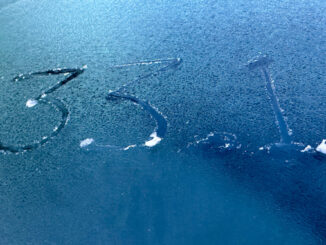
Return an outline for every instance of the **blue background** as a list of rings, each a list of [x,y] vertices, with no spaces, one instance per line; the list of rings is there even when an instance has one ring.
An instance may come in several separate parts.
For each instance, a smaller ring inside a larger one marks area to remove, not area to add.
[[[279,135],[273,112],[266,93],[264,80],[259,71],[248,71],[246,63],[260,53],[269,55],[274,61],[268,69],[275,82],[277,94],[295,141],[316,147],[326,135],[325,65],[326,39],[326,2],[318,0],[306,1],[249,0],[137,1],[100,0],[70,1],[29,0],[11,1],[1,0],[0,7],[0,127],[0,141],[15,144],[32,142],[53,129],[60,115],[56,110],[40,105],[27,109],[24,104],[63,77],[57,76],[41,77],[16,83],[9,81],[18,74],[62,67],[80,67],[86,64],[88,68],[83,74],[51,95],[64,101],[70,112],[69,122],[60,134],[41,148],[25,154],[0,154],[0,244],[322,244],[326,242],[325,160],[302,156],[298,152],[288,155],[257,153],[259,147],[278,141]],[[111,145],[142,143],[153,130],[155,124],[147,112],[127,101],[107,102],[104,95],[136,77],[160,68],[160,64],[149,66],[133,66],[112,71],[110,66],[150,59],[182,57],[183,63],[175,70],[170,70],[130,85],[127,90],[138,98],[149,101],[167,117],[168,131],[162,143],[153,148],[138,148],[127,151],[93,148],[88,151],[79,147],[80,141],[88,137]],[[234,133],[242,147],[231,154],[217,154],[214,150],[201,147],[186,147],[190,143],[203,138],[211,131]]]

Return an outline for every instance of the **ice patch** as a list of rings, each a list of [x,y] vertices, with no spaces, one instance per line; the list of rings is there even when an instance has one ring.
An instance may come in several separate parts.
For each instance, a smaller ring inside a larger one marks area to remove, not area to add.
[[[310,145],[308,145],[302,150],[300,151],[303,152],[307,152],[313,149],[312,148]]]
[[[111,68],[119,68],[131,66],[141,65],[145,65],[160,64],[168,62],[172,62],[173,60],[177,60],[175,61],[180,62],[181,60],[181,58],[168,58],[166,59],[149,60],[147,60],[136,62],[123,64],[119,65],[111,66]]]
[[[94,141],[94,139],[92,138],[88,138],[83,140],[80,142],[80,147],[83,148],[93,143]]]
[[[209,140],[210,137],[214,136],[214,133],[212,132],[210,132],[207,136],[206,138],[200,139],[195,142],[198,144],[205,141]],[[195,138],[199,136],[197,135],[196,135]]]
[[[33,99],[29,99],[26,103],[26,107],[30,107],[29,108],[33,107],[39,103],[37,101]]]
[[[150,136],[152,139],[148,141],[145,142],[145,146],[150,147],[152,147],[158,144],[162,139],[163,138],[158,137],[156,132],[153,132]]]
[[[323,154],[326,154],[326,141],[324,138],[321,143],[321,144],[318,145],[316,149],[316,151],[317,151]]]
[[[123,149],[125,151],[131,149],[129,148],[133,148],[137,146],[138,145],[130,145],[126,147]]]

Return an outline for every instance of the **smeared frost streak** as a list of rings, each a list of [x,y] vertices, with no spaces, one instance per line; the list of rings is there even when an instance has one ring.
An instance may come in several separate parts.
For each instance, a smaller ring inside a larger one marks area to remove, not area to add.
[[[51,134],[47,136],[43,136],[41,140],[37,141],[34,141],[34,142],[30,144],[20,145],[6,145],[1,142],[0,143],[0,151],[5,152],[16,153],[20,153],[28,151],[33,150],[48,142],[51,139],[59,134],[60,132],[65,126],[68,120],[69,112],[65,105],[59,100],[51,98],[52,99],[41,99],[37,101],[40,103],[47,104],[54,107],[55,108],[59,111],[61,112],[61,118],[59,124],[55,126]]]
[[[302,150],[300,151],[303,152],[308,152],[313,150],[313,148],[309,145],[308,145]]]
[[[63,102],[57,99],[53,98],[48,98],[47,94],[48,95],[52,93],[70,81],[77,77],[84,72],[84,67],[79,69],[63,69],[59,68],[51,70],[39,72],[35,72],[26,74],[21,74],[13,78],[13,82],[16,82],[32,78],[34,76],[43,76],[64,74],[68,73],[72,75],[66,77],[64,80],[58,82],[53,86],[42,92],[40,95],[33,99],[29,99],[26,103],[26,106],[30,108],[38,104],[45,104],[54,107],[57,111],[61,112],[61,118],[59,124],[55,126],[50,134],[41,138],[41,140],[35,141],[31,144],[19,145],[6,145],[0,141],[0,152],[5,153],[21,153],[32,150],[36,149],[49,141],[49,140],[58,135],[68,122],[69,116],[69,112],[67,108]]]
[[[117,92],[112,92],[108,94],[107,99],[108,100],[112,99],[113,98],[118,98],[128,100],[137,104],[141,106],[145,111],[149,112],[149,113],[156,122],[156,127],[154,131],[150,136],[151,139],[145,142],[144,145],[148,147],[152,147],[158,144],[163,138],[164,137],[167,130],[167,122],[162,113],[157,110],[148,103],[148,102],[140,100],[134,96],[116,93]]]
[[[130,145],[128,146],[123,149],[124,151],[128,150],[137,146],[138,145]]]
[[[182,63],[182,59],[180,58],[176,58],[174,59],[169,59],[155,60],[155,62],[159,62],[163,64],[167,63],[167,65],[153,72],[150,72],[146,74],[128,82],[124,84],[118,89],[115,91],[113,92],[117,93],[120,92],[120,93],[125,91],[126,87],[130,85],[130,84],[134,84],[140,81],[150,77],[155,76],[161,73],[170,69],[176,68]],[[147,61],[145,62],[140,62],[124,64],[114,67],[114,66],[110,68],[121,68],[124,66],[146,65],[150,65],[148,64],[152,61]]]
[[[266,81],[266,87],[269,97],[270,97],[272,106],[277,120],[281,138],[280,142],[286,144],[290,144],[291,142],[290,132],[291,132],[288,128],[288,126],[284,118],[275,93],[275,89],[273,85],[274,81],[273,81],[268,73],[267,69],[263,66],[261,69]]]
[[[119,99],[128,100],[142,107],[143,110],[147,111],[156,122],[156,127],[153,133],[149,136],[149,140],[146,141],[142,144],[134,144],[127,146],[119,147],[121,146],[114,146],[108,145],[110,147],[106,147],[107,145],[100,145],[96,144],[96,146],[101,147],[120,150],[128,150],[132,148],[139,147],[153,147],[160,143],[164,137],[167,130],[167,122],[163,114],[159,110],[152,106],[149,102],[141,100],[134,96],[127,94],[126,89],[128,85],[136,83],[142,80],[159,74],[170,69],[177,68],[182,62],[182,58],[170,58],[166,59],[160,59],[136,62],[113,66],[109,67],[114,69],[126,67],[131,66],[143,65],[162,64],[167,64],[159,69],[153,72],[148,73],[135,79],[128,82],[123,85],[118,89],[114,91],[110,90],[106,98],[109,102],[113,99]]]
[[[280,143],[285,144],[291,144],[291,137],[290,135],[292,131],[290,130],[289,129],[287,124],[282,113],[282,109],[280,107],[277,96],[276,97],[274,82],[269,74],[267,69],[268,65],[271,61],[265,56],[263,56],[248,63],[248,66],[250,70],[252,70],[256,68],[260,68],[261,71],[266,84],[266,89],[271,102],[272,107],[277,121],[277,125],[280,133]]]
[[[305,145],[299,142],[294,142],[291,140],[292,130],[288,128],[285,118],[282,113],[284,110],[281,109],[278,99],[275,92],[275,85],[268,71],[268,65],[273,61],[266,56],[261,56],[247,63],[247,67],[248,65],[249,70],[260,69],[266,84],[266,89],[271,102],[272,107],[276,118],[276,122],[280,133],[280,142],[259,147],[259,151],[264,151],[270,154],[274,154],[272,156],[286,159],[285,162],[287,162],[291,159],[295,158],[299,156],[298,151],[302,154],[314,154],[318,152],[326,154],[326,140],[323,140],[321,144],[315,149],[309,145]]]
[[[142,65],[162,64],[164,63],[171,62],[175,62],[175,61],[179,62],[182,60],[179,58],[168,58],[166,59],[148,60],[141,61],[130,63],[123,64],[119,65],[112,66],[109,68],[122,68],[131,66]]]

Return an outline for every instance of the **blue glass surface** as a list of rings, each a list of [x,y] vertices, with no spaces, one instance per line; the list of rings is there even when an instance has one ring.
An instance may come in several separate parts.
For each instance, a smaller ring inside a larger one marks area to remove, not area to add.
[[[255,0],[205,1],[87,0],[83,1],[51,0],[0,0],[0,159],[0,244],[267,244],[326,244],[326,157],[316,149],[326,136],[325,110],[326,72],[326,2],[320,0],[304,1]]]

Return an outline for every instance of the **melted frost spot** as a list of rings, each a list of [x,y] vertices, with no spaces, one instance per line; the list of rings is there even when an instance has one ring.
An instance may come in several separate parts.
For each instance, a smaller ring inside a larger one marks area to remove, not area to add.
[[[94,139],[92,138],[88,138],[83,140],[80,142],[80,147],[83,148],[93,143],[94,141]]]
[[[35,100],[31,99],[29,99],[26,103],[26,107],[30,107],[29,108],[33,107],[39,103]]]
[[[324,139],[323,139],[320,145],[317,146],[316,151],[317,151],[323,154],[326,154],[326,140]]]
[[[145,146],[150,147],[152,147],[158,144],[162,139],[163,138],[158,137],[156,132],[153,132],[150,136],[152,139],[148,141],[145,142]]]

